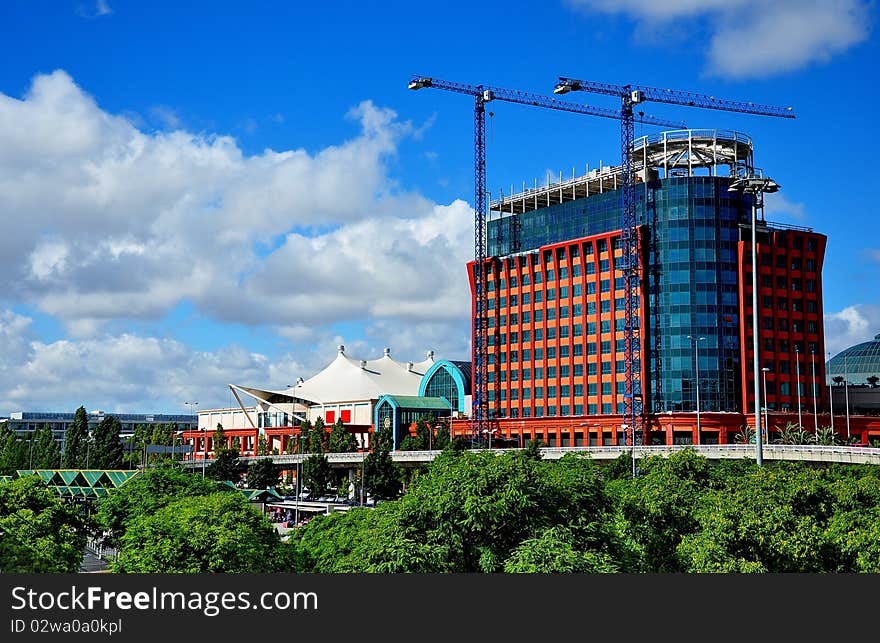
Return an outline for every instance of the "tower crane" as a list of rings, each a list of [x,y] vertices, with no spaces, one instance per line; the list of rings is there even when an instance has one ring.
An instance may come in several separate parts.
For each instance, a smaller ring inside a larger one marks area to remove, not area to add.
[[[485,110],[485,103],[497,100],[608,118],[619,119],[623,116],[615,110],[565,102],[557,99],[527,92],[483,85],[474,85],[443,80],[422,76],[413,76],[409,82],[408,89],[434,88],[473,96],[475,100],[474,115],[474,180],[475,190],[474,207],[475,211],[474,232],[474,294],[472,386],[471,441],[474,445],[488,430],[487,316],[488,308],[485,273],[486,249],[486,218],[487,212]],[[672,122],[646,115],[640,115],[640,120],[646,124],[680,128],[685,124]]]
[[[641,368],[640,350],[641,346],[641,334],[635,323],[633,288],[639,287],[640,275],[638,224],[635,208],[635,197],[632,155],[634,132],[633,105],[648,101],[702,108],[786,118],[795,118],[792,108],[757,104],[751,102],[722,100],[709,95],[686,91],[663,89],[631,84],[620,85],[583,80],[560,76],[554,90],[555,95],[576,91],[582,91],[618,97],[621,101],[620,115],[621,127],[621,191],[623,268],[625,276],[625,349],[626,378],[624,399],[626,421],[631,430],[631,445],[635,444],[637,436],[643,436],[644,422],[642,403]],[[755,397],[757,408],[758,392],[757,349],[755,349]],[[753,332],[756,338],[758,331],[756,327]]]

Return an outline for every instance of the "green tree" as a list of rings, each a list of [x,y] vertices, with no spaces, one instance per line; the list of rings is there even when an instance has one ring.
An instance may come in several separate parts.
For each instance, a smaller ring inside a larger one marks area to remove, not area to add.
[[[254,489],[263,489],[274,488],[277,484],[280,474],[280,470],[273,462],[271,458],[267,458],[253,462],[247,470],[247,487]]]
[[[803,466],[780,462],[771,467],[752,466],[743,474],[723,478],[721,487],[708,490],[694,506],[693,518],[697,527],[681,537],[676,553],[681,565],[680,570],[689,573],[752,573],[761,572],[784,573],[821,572],[827,569],[828,552],[824,539],[825,526],[834,512],[832,494],[821,473]]]
[[[308,444],[308,452],[311,453],[321,454],[326,452],[326,442],[325,425],[322,417],[318,417],[316,420],[309,433]]]
[[[32,469],[54,469],[60,467],[61,457],[59,444],[54,438],[53,430],[47,425],[45,425],[30,438],[36,442],[32,445],[32,458],[28,459],[32,461]]]
[[[302,469],[303,475],[303,483],[309,490],[311,497],[319,497],[325,495],[328,489],[331,477],[331,471],[328,459],[324,454],[313,454],[304,460]]]
[[[693,514],[695,504],[711,483],[710,468],[707,460],[689,448],[667,457],[655,456],[639,460],[641,474],[634,481],[629,474],[620,474],[609,490],[616,498],[620,514],[619,527],[637,557],[636,567],[642,571],[669,573],[681,571],[676,549],[684,536],[697,530],[699,523]],[[631,465],[628,454],[624,461]]]
[[[13,475],[17,470],[28,468],[27,454],[24,447],[24,442],[19,440],[14,432],[5,424],[0,427],[0,475]]]
[[[332,427],[328,442],[328,451],[332,453],[357,452],[357,442],[354,435],[346,430],[342,420],[338,419]]]
[[[391,429],[382,428],[375,436],[375,443],[372,450],[365,458],[363,469],[365,474],[363,484],[366,491],[375,498],[381,500],[387,500],[395,498],[400,494],[402,487],[402,468],[393,461],[390,451],[391,447]]]
[[[130,523],[139,517],[151,514],[179,498],[210,494],[219,490],[216,482],[188,472],[169,464],[161,464],[145,470],[116,490],[98,501],[96,515],[96,525],[105,533],[104,541],[111,546],[116,546]]]
[[[296,439],[296,446],[297,450],[296,453],[302,454],[311,453],[309,444],[312,431],[312,423],[308,420],[303,420],[300,424],[300,432]]]
[[[434,450],[442,450],[451,447],[452,441],[449,426],[437,423],[435,423],[434,430],[433,444],[432,446]]]
[[[239,463],[238,459],[240,455],[238,451],[234,449],[225,449],[205,467],[205,476],[214,480],[221,481],[228,481],[233,483],[237,483],[246,469],[246,465]]]
[[[214,456],[215,460],[223,450],[227,448],[227,440],[222,423],[218,422],[212,437]]]
[[[375,509],[354,508],[347,513],[318,517],[299,529],[290,541],[299,554],[297,571],[320,572],[501,572],[508,564],[513,567],[534,563],[536,556],[516,549],[529,539],[552,539],[548,530],[557,525],[566,526],[555,535],[558,541],[565,539],[576,554],[583,554],[579,569],[587,569],[587,561],[594,561],[593,570],[603,569],[602,564],[627,558],[618,552],[620,544],[614,533],[610,499],[605,495],[596,464],[586,458],[569,455],[557,461],[542,462],[515,452],[503,454],[446,451],[431,464],[426,475],[419,476],[400,499],[379,504]]]
[[[264,456],[269,454],[268,443],[265,434],[260,434],[258,437],[256,455],[262,455]]]
[[[866,380],[869,384],[871,388],[873,388],[877,387],[878,382],[880,382],[880,377],[876,376],[877,375],[874,375],[867,377]]]
[[[512,553],[504,564],[504,572],[509,573],[614,573],[619,571],[614,559],[606,552],[590,550],[581,551],[575,535],[565,527],[550,527],[537,537],[524,540]]]
[[[36,476],[27,476],[0,484],[0,573],[73,573],[78,571],[86,541],[86,525],[73,505],[65,503]]]
[[[84,407],[80,406],[76,411],[73,419],[66,432],[62,467],[75,469],[84,467],[86,456],[86,448],[88,440],[88,417]]]
[[[173,438],[174,425],[167,423],[158,423],[153,426],[150,438],[150,444],[165,446],[172,446]]]
[[[112,563],[112,571],[119,573],[269,573],[288,568],[287,549],[267,517],[255,509],[238,493],[221,492],[208,495],[180,498],[155,512],[138,518],[131,523],[122,538],[119,553]]]
[[[112,415],[107,415],[101,421],[93,433],[91,445],[88,452],[89,468],[100,469],[118,469],[122,467],[123,451],[122,443],[120,438],[121,424],[118,418]]]
[[[233,436],[230,441],[229,449],[240,453],[241,447],[241,441],[239,436]]]

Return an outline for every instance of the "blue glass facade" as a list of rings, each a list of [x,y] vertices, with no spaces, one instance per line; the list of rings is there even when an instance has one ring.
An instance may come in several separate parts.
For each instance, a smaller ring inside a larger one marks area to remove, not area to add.
[[[741,411],[740,326],[738,292],[738,248],[740,221],[749,221],[750,197],[726,191],[732,180],[726,177],[692,176],[670,178],[638,185],[636,202],[638,219],[644,227],[643,261],[646,298],[646,329],[643,359],[649,358],[645,410],[651,412],[695,411],[698,384],[701,411]],[[612,191],[489,221],[487,233],[488,255],[501,256],[532,251],[543,246],[614,231],[620,228],[620,191]],[[689,337],[706,337],[698,345]]]

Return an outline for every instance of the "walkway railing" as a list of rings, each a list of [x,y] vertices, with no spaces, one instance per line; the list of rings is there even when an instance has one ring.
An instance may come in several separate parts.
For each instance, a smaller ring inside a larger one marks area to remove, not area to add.
[[[657,455],[665,457],[685,449],[690,449],[710,459],[747,459],[755,457],[755,445],[751,444],[733,445],[697,445],[619,446],[553,447],[541,448],[543,459],[558,459],[568,453],[584,453],[597,460],[615,459],[623,453],[634,453],[637,459]],[[864,447],[766,444],[762,448],[762,457],[769,460],[786,460],[864,464],[880,464],[880,449]],[[391,454],[394,461],[403,465],[417,465],[431,461],[443,451],[396,451]],[[240,457],[239,462],[246,464],[270,457],[277,465],[294,465],[307,459],[312,454],[287,454],[281,455]],[[348,468],[359,465],[366,454],[359,453],[327,453],[328,463],[339,468]],[[201,468],[201,461],[186,461],[185,466],[192,468]],[[493,453],[502,454],[514,449],[491,449]]]

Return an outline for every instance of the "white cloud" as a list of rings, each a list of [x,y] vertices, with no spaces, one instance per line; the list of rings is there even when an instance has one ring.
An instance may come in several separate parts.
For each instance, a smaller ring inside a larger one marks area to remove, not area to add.
[[[469,256],[472,213],[462,201],[443,207],[401,192],[387,174],[385,160],[395,154],[399,140],[415,131],[392,111],[364,100],[345,116],[360,124],[360,135],[312,154],[302,150],[272,150],[246,157],[231,137],[178,131],[143,133],[124,118],[104,112],[63,70],[36,77],[23,101],[0,94],[0,211],[9,223],[0,243],[0,296],[14,296],[58,318],[79,335],[99,332],[101,321],[119,318],[158,319],[186,298],[226,321],[291,326],[306,323],[328,323],[368,315],[389,318],[424,319],[467,313],[468,293],[463,265]]]
[[[825,313],[824,319],[826,351],[831,352],[832,356],[855,344],[871,340],[876,334],[880,333],[880,305],[857,304],[848,306],[837,312]]]
[[[114,13],[107,0],[96,0],[93,8],[88,8],[81,4],[77,6],[77,12],[81,17],[90,18],[96,18]]]
[[[305,370],[290,354],[271,361],[266,356],[248,351],[239,346],[229,345],[212,352],[195,351],[173,339],[147,338],[124,334],[78,341],[64,340],[46,343],[34,340],[30,327],[31,319],[4,310],[0,318],[0,410],[75,410],[80,404],[109,411],[124,412],[152,411],[179,412],[183,410],[183,400],[199,399],[201,409],[229,405],[227,384],[235,382],[283,386]]]
[[[164,127],[170,129],[177,129],[181,124],[181,120],[174,110],[168,107],[159,105],[151,108],[150,113],[152,117],[156,120]]]
[[[868,256],[875,261],[880,262],[880,249],[868,249],[867,252],[868,252]]]
[[[764,211],[767,219],[775,222],[786,223],[793,223],[801,225],[806,221],[807,217],[804,203],[789,201],[784,194],[777,192],[767,194],[764,201],[765,205]]]
[[[742,78],[763,77],[798,69],[813,63],[822,63],[867,39],[870,29],[870,3],[863,0],[747,0],[568,0],[572,6],[591,12],[628,15],[635,20],[640,30],[654,35],[653,41],[661,41],[660,34],[674,34],[682,24],[695,41],[701,39],[700,29],[708,29],[710,35],[707,56],[708,72],[718,76]]]
[[[399,359],[419,361],[430,348],[442,356],[460,359],[469,355],[469,292],[464,264],[472,257],[473,211],[463,200],[443,206],[401,190],[386,170],[401,140],[417,131],[391,111],[364,100],[345,115],[359,126],[358,134],[312,153],[298,148],[245,155],[232,137],[183,130],[144,132],[128,117],[106,112],[63,71],[37,76],[23,99],[0,94],[0,212],[6,228],[0,239],[0,300],[38,310],[62,323],[68,337],[59,341],[39,341],[28,318],[8,312],[0,320],[0,344],[5,374],[0,375],[0,408],[64,408],[82,403],[107,409],[175,409],[183,399],[197,398],[204,409],[213,395],[221,405],[227,382],[282,387],[299,376],[308,377],[332,359],[336,344],[343,343],[369,358],[380,356],[383,346],[392,346]],[[283,356],[273,360],[233,347],[197,353],[172,337],[152,338],[107,332],[131,320],[162,320],[185,300],[194,304],[194,317],[255,327],[286,343]],[[71,389],[84,400],[69,399]]]

